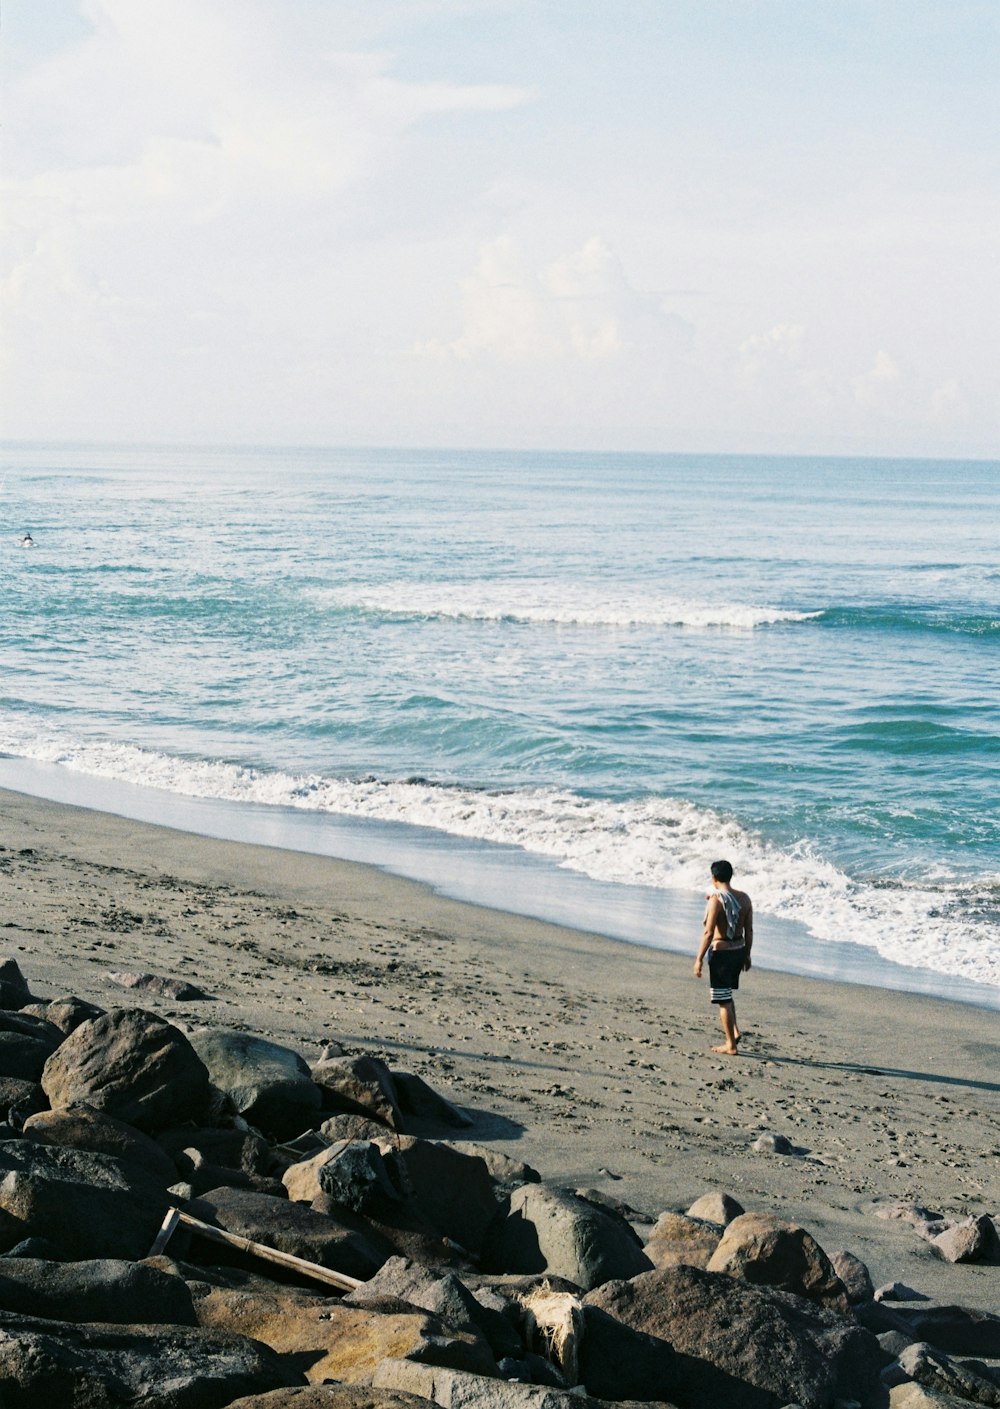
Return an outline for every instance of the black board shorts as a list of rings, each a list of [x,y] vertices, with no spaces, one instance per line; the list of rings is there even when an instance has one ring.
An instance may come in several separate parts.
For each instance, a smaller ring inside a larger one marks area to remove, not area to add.
[[[710,949],[708,956],[710,991],[710,1001],[714,1004],[726,1003],[732,1000],[733,992],[739,988],[739,976],[743,970],[746,954],[745,945],[734,949]]]

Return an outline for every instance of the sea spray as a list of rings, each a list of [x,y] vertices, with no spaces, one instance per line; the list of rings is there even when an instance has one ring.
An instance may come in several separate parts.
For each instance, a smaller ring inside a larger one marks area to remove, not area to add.
[[[864,944],[893,962],[1000,986],[1000,956],[995,951],[995,930],[1000,908],[1000,874],[963,882],[940,871],[932,880],[856,881],[814,854],[806,843],[783,849],[762,840],[725,815],[665,796],[616,802],[548,789],[474,790],[416,780],[343,779],[291,775],[218,761],[178,758],[132,746],[78,742],[64,737],[0,734],[0,751],[103,778],[193,797],[405,824],[495,844],[516,847],[599,881],[697,893],[705,887],[706,858],[724,854],[736,867],[740,886],[751,892],[758,915],[795,920],[819,941]]]

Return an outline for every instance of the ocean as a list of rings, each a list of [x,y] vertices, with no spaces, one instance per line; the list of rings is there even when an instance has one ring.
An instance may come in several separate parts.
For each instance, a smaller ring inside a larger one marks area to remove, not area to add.
[[[23,445],[7,448],[2,466],[0,784],[212,832],[376,861],[458,895],[666,948],[695,950],[710,861],[727,856],[756,905],[758,964],[932,992],[1000,1008],[1000,464],[979,462],[733,456]]]

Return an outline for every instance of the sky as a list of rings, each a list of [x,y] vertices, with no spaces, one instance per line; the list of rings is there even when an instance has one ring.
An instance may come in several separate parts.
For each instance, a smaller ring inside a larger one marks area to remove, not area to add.
[[[3,106],[0,283],[0,426],[10,439],[38,439],[998,457],[1000,438],[1000,0],[1,0]]]

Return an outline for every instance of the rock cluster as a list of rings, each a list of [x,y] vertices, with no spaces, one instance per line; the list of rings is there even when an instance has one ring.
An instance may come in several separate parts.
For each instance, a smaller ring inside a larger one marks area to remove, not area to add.
[[[940,1257],[951,1263],[1000,1263],[1000,1236],[993,1218],[987,1215],[969,1215],[959,1219],[949,1218],[918,1205],[890,1203],[877,1206],[873,1211],[876,1217],[909,1224],[917,1235],[925,1239]]]
[[[1000,1319],[967,1309],[877,1300],[867,1268],[849,1252],[826,1253],[808,1232],[711,1190],[686,1211],[664,1211],[645,1244],[615,1201],[546,1183],[526,1165],[460,1137],[471,1118],[416,1076],[332,1047],[310,1066],[300,1054],[249,1033],[207,1027],[187,1032],[139,1007],[99,1010],[77,998],[34,1000],[15,964],[0,971],[0,1163],[0,1404],[78,1409],[129,1405],[157,1409],[420,1409],[598,1409],[602,1404],[759,1409],[980,1404],[1000,1408]],[[943,1256],[960,1244],[982,1260],[997,1257],[995,1226],[983,1213],[933,1233]]]

